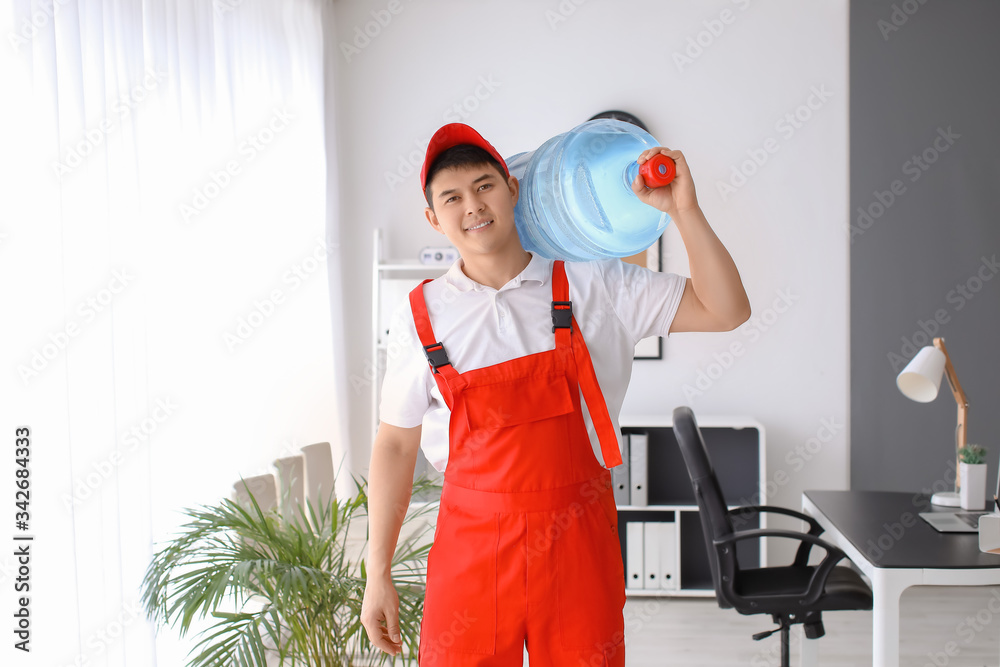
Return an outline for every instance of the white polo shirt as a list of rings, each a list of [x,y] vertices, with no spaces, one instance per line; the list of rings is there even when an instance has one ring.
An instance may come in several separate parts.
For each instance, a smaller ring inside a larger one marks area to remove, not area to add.
[[[443,343],[452,365],[459,373],[504,362],[511,359],[555,348],[550,311],[552,261],[533,254],[527,268],[498,290],[474,282],[462,272],[463,260],[457,260],[446,274],[424,285],[424,293],[436,341]],[[601,261],[564,263],[574,315],[581,327],[615,430],[631,373],[635,343],[648,336],[666,336],[681,299],[686,277],[671,273],[660,273],[614,259]],[[380,399],[380,421],[408,429],[422,424],[421,449],[432,466],[443,473],[448,460],[450,412],[431,373],[416,330],[408,299],[397,307],[390,322],[386,370]],[[584,419],[596,459],[604,465],[597,435],[581,395]]]

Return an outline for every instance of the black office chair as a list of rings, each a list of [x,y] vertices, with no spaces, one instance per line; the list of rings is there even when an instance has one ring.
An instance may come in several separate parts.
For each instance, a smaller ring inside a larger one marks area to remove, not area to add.
[[[835,564],[846,556],[841,550],[817,537],[824,531],[813,518],[798,512],[773,506],[750,506],[728,509],[695,417],[690,407],[682,406],[673,411],[673,429],[692,482],[701,520],[718,603],[721,608],[734,608],[741,614],[770,614],[779,627],[773,630],[752,635],[756,641],[780,631],[782,667],[789,666],[789,630],[792,625],[802,622],[806,638],[815,639],[825,635],[820,612],[836,610],[872,610],[873,601],[872,591],[854,570]],[[792,538],[800,542],[792,565],[779,567],[741,568],[736,555],[736,544],[744,540],[755,540],[766,537]],[[783,514],[809,522],[809,533],[775,529],[734,530],[733,518],[743,520],[763,512]],[[826,556],[817,566],[808,565],[810,550],[814,544],[826,550]]]

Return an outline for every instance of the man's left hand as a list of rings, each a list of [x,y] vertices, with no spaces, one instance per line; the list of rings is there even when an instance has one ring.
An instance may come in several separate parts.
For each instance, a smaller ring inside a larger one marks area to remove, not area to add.
[[[640,173],[632,184],[632,189],[641,201],[666,213],[672,218],[676,218],[678,214],[698,207],[697,199],[694,185],[688,165],[681,151],[673,150],[663,147],[656,147],[642,152],[636,160],[640,166],[651,157],[659,153],[672,158],[676,167],[676,176],[668,185],[656,188],[647,188]]]

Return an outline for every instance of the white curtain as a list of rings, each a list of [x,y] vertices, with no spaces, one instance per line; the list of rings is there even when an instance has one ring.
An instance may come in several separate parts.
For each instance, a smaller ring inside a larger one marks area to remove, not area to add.
[[[2,196],[0,200],[0,302],[3,363],[0,486],[8,490],[8,534],[31,535],[30,655],[12,648],[10,629],[17,563],[9,536],[0,552],[3,608],[8,628],[0,664],[118,666],[181,665],[191,641],[178,641],[173,630],[154,632],[139,605],[139,585],[154,548],[178,529],[183,508],[226,498],[239,477],[266,472],[274,459],[324,439],[342,451],[346,412],[336,377],[343,366],[339,282],[338,228],[326,185],[335,181],[324,81],[324,38],[332,13],[324,0],[15,0],[3,12]],[[22,531],[13,528],[14,427],[30,426],[30,524]]]

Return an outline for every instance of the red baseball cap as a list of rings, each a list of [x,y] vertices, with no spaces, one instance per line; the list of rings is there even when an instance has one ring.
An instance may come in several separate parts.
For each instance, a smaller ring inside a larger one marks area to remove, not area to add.
[[[498,161],[502,167],[505,175],[509,177],[509,172],[505,161],[498,151],[475,130],[470,126],[460,123],[452,123],[443,126],[437,130],[429,142],[420,174],[421,190],[426,189],[426,179],[428,170],[436,158],[444,151],[457,145],[468,144],[482,148]]]

